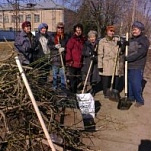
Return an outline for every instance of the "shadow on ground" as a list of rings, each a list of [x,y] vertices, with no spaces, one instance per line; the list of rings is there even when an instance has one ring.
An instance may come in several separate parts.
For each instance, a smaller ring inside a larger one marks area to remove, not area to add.
[[[141,140],[141,143],[138,147],[138,151],[151,151],[151,140]]]

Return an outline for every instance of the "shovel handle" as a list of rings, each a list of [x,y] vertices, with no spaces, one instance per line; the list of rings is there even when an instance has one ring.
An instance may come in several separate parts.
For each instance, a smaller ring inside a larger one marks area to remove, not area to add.
[[[87,82],[90,72],[93,62],[93,60],[91,60],[88,71],[86,77],[83,88],[82,93],[83,94],[84,93]]]
[[[125,96],[127,99],[128,89],[128,61],[125,61]],[[125,56],[129,55],[128,54],[128,45],[126,45]],[[126,41],[128,41],[128,31],[126,34]]]

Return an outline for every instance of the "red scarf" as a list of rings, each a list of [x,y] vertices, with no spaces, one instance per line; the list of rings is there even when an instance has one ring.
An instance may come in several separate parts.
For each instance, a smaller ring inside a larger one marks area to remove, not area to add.
[[[64,37],[64,33],[57,33],[55,36],[54,42],[55,44],[59,44],[60,42]]]

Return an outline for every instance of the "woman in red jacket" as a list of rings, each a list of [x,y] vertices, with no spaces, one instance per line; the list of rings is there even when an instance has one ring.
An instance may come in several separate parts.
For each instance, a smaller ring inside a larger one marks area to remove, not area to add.
[[[84,36],[83,35],[83,28],[82,24],[76,24],[73,29],[74,31],[74,32],[73,36],[69,39],[67,44],[66,47],[66,64],[69,68],[69,72],[70,76],[69,78],[70,82],[71,92],[76,93],[77,93],[77,85],[78,85],[81,78],[81,74],[82,60],[82,51],[85,40]]]

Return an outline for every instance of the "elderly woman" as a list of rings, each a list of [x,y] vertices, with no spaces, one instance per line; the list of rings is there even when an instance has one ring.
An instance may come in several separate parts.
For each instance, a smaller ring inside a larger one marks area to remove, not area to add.
[[[84,79],[82,80],[85,80],[88,69],[89,69],[91,60],[93,61],[93,62],[90,72],[88,80],[88,82],[90,82],[91,87],[92,87],[90,91],[90,93],[94,96],[96,92],[96,85],[100,80],[99,74],[97,66],[97,50],[98,46],[97,37],[97,32],[93,30],[90,30],[88,33],[88,39],[85,44],[83,50],[83,69],[82,67],[83,77]]]

